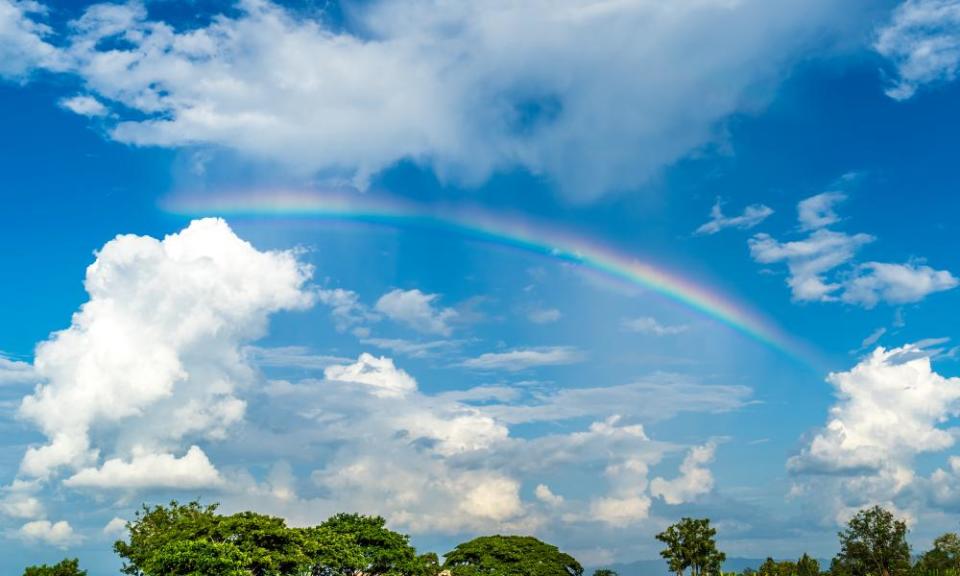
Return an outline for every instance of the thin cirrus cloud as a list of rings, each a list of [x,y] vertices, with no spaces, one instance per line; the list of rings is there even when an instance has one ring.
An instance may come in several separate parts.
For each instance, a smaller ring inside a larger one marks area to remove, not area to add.
[[[960,0],[907,0],[895,10],[889,22],[878,29],[873,48],[892,63],[894,73],[886,90],[887,95],[896,100],[906,100],[914,96],[919,89],[927,85],[934,85],[955,80],[960,66]]]
[[[762,222],[774,213],[773,209],[763,204],[755,204],[747,206],[741,214],[736,216],[727,216],[723,213],[721,200],[717,199],[710,212],[710,219],[694,232],[699,235],[713,235],[725,229],[732,228],[744,230],[753,228]]]
[[[463,361],[461,365],[467,368],[488,371],[501,371],[516,372],[538,367],[574,364],[583,361],[586,357],[584,353],[576,348],[568,346],[554,346],[550,347],[528,348],[517,349],[501,352],[491,352]]]
[[[652,317],[636,317],[622,320],[621,324],[623,331],[648,334],[659,336],[677,335],[689,331],[689,326],[682,324],[670,325],[664,324]]]
[[[0,0],[1,75],[27,77],[31,69],[53,70],[76,77],[86,89],[71,101],[79,114],[109,116],[108,135],[129,144],[171,147],[203,145],[233,149],[251,157],[309,173],[336,173],[364,186],[371,176],[405,159],[429,166],[442,178],[468,184],[481,182],[495,171],[520,167],[549,178],[569,197],[585,200],[640,185],[666,165],[718,139],[718,127],[728,116],[764,104],[785,69],[815,44],[849,36],[871,24],[868,2],[856,0],[839,4],[825,0],[786,0],[775,5],[761,0],[591,3],[580,0],[513,2],[494,0],[475,3],[385,0],[366,3],[353,11],[349,28],[337,28],[265,0],[238,3],[230,15],[217,16],[206,26],[179,31],[172,23],[151,19],[144,4],[94,4],[64,30],[48,31],[42,24],[42,4]],[[44,41],[50,31],[59,34],[58,48]]]
[[[785,263],[789,274],[787,282],[795,301],[841,302],[871,308],[880,303],[897,304],[917,302],[934,293],[955,288],[960,282],[950,271],[935,269],[917,260],[900,263],[869,262],[856,263],[855,257],[861,248],[875,241],[873,236],[863,233],[850,234],[827,228],[841,221],[835,210],[836,205],[847,199],[845,193],[833,191],[819,194],[801,201],[797,206],[799,228],[807,236],[797,240],[782,242],[765,233],[755,234],[749,241],[750,253],[755,261],[766,264]]]

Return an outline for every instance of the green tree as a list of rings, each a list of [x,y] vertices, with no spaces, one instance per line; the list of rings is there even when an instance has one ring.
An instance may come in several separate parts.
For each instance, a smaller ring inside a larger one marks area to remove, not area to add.
[[[610,569],[598,569],[594,571],[593,576],[619,576],[618,572],[614,570]]]
[[[248,569],[250,559],[235,545],[225,542],[214,542],[202,540],[180,540],[169,542],[146,560],[143,566],[143,573],[152,576],[249,576],[253,572]]]
[[[945,533],[934,540],[932,548],[921,556],[917,563],[918,572],[940,572],[950,570],[960,572],[960,536],[955,533]]]
[[[508,536],[497,535],[480,537],[459,545],[452,551],[447,554],[444,568],[449,569],[454,576],[583,576],[583,567],[571,556],[562,552],[556,547],[529,536]]]
[[[682,518],[678,523],[670,526],[663,532],[656,535],[657,539],[667,545],[659,554],[667,560],[669,570],[678,576],[682,576],[688,567],[690,571],[690,576],[715,575],[722,574],[722,565],[726,558],[725,554],[716,548],[716,530],[710,526],[709,519]]]
[[[805,552],[797,561],[795,567],[795,572],[796,576],[820,576],[820,563],[815,559],[811,557]]]
[[[79,569],[79,563],[77,559],[65,559],[60,562],[51,566],[46,565],[32,566],[26,568],[24,572],[23,576],[87,576],[87,571]]]
[[[894,576],[908,573],[910,566],[910,547],[906,540],[907,528],[905,521],[896,519],[892,513],[878,506],[859,511],[850,521],[846,529],[839,533],[840,551],[831,564],[831,573],[853,576]]]
[[[432,561],[436,561],[428,556],[418,556],[415,549],[410,545],[408,536],[387,529],[383,518],[376,516],[366,516],[355,514],[337,514],[324,522],[318,527],[337,535],[348,537],[359,547],[361,562],[348,571],[366,576],[396,575],[413,576],[430,574]]]

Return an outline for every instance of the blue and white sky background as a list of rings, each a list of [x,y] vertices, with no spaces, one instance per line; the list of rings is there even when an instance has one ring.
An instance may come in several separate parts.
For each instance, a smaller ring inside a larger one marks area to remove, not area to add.
[[[957,135],[960,124],[960,0],[671,0],[326,0],[153,0],[123,3],[0,0],[0,571],[14,574],[26,564],[78,555],[94,574],[116,573],[110,545],[141,503],[200,498],[230,512],[250,508],[308,525],[341,510],[380,514],[422,549],[439,551],[483,533],[531,533],[557,544],[589,566],[656,557],[654,534],[681,516],[709,516],[729,556],[832,556],[838,527],[859,507],[879,502],[910,519],[915,547],[957,526],[960,498],[957,416],[960,412],[960,276]],[[479,214],[571,238],[662,270],[772,326],[783,342],[754,336],[683,299],[547,251],[443,223],[452,214]],[[290,197],[346,202],[350,209],[325,216],[285,205]],[[363,217],[366,207],[407,203],[432,218]],[[252,196],[261,210],[230,210]]]

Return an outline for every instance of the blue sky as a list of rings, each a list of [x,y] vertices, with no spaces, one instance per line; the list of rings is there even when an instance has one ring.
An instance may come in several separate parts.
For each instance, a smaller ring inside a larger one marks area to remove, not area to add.
[[[680,516],[707,515],[719,526],[722,547],[730,556],[831,556],[837,527],[859,506],[880,503],[910,519],[916,548],[956,525],[960,486],[955,426],[960,404],[956,318],[960,304],[955,149],[960,2],[945,0],[895,2],[757,1],[604,2],[593,0],[445,3],[411,0],[273,3],[169,0],[122,4],[0,1],[0,247],[0,397],[3,570],[74,554],[96,574],[115,573],[110,543],[141,503],[194,498],[281,515],[298,524],[316,523],[338,510],[381,514],[422,548],[442,552],[475,534],[529,532],[559,545],[590,565],[657,557],[652,535]],[[438,226],[356,218],[365,206],[407,201],[434,215],[470,210],[575,238],[664,270],[763,319],[790,343],[787,352],[658,291],[558,258]],[[352,210],[338,219],[299,213],[219,213],[211,199],[306,197],[319,204],[345,198]],[[187,217],[168,208],[183,199],[208,208]]]

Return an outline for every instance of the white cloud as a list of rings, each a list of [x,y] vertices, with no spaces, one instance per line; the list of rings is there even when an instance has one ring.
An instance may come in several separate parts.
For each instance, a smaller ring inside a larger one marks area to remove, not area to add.
[[[238,389],[251,383],[254,372],[245,360],[241,345],[264,334],[269,314],[279,310],[305,308],[313,298],[301,289],[311,273],[288,252],[262,252],[235,236],[224,221],[211,219],[192,222],[188,228],[161,240],[133,235],[119,236],[105,245],[87,271],[85,286],[90,298],[73,317],[72,325],[37,346],[35,368],[44,383],[22,401],[20,415],[38,426],[48,439],[47,445],[28,448],[20,466],[22,476],[48,478],[64,465],[75,470],[95,466],[101,454],[116,460],[133,454],[134,449],[162,455],[178,448],[187,439],[223,439],[229,427],[243,418],[246,403],[235,395]],[[98,432],[94,443],[90,431],[95,427]]]
[[[585,357],[583,353],[575,348],[567,346],[556,346],[552,347],[519,349],[496,353],[485,353],[477,357],[469,359],[463,362],[463,366],[474,369],[492,371],[504,370],[509,371],[521,371],[536,367],[574,364],[582,361]]]
[[[923,85],[947,82],[955,80],[960,64],[960,3],[956,0],[906,0],[894,11],[891,21],[879,29],[874,46],[875,50],[890,61],[896,69],[896,76],[886,91],[887,95],[897,100],[909,100]]]
[[[731,115],[762,106],[789,65],[815,45],[854,35],[869,23],[861,11],[866,2],[853,0],[840,6],[827,0],[785,0],[774,5],[762,0],[686,0],[595,3],[582,0],[454,2],[379,0],[353,9],[348,29],[336,29],[263,0],[242,0],[232,15],[213,18],[207,26],[178,31],[169,23],[149,19],[143,4],[94,4],[68,31],[62,56],[89,91],[123,114],[111,132],[114,139],[139,145],[225,147],[299,171],[344,174],[362,185],[375,173],[404,159],[430,165],[442,178],[478,183],[497,170],[521,167],[554,180],[569,195],[582,199],[638,186],[662,167],[719,138],[718,125]],[[27,29],[13,45],[37,44],[36,34]]]
[[[0,386],[12,384],[26,384],[38,382],[38,377],[33,367],[30,363],[12,359],[0,353]]]
[[[666,325],[662,324],[654,318],[650,317],[638,317],[640,318],[626,319],[622,320],[622,326],[624,330],[632,332],[651,334],[659,336],[674,335],[688,331],[688,326],[684,325]]]
[[[313,353],[308,348],[301,346],[265,347],[249,346],[244,349],[245,355],[256,365],[260,367],[277,367],[296,368],[309,371],[322,370],[332,365],[347,362],[348,358]]]
[[[343,332],[350,328],[369,321],[375,321],[379,318],[370,312],[367,307],[360,302],[359,295],[353,291],[337,288],[335,289],[323,289],[316,292],[319,302],[331,308],[331,313],[338,331]]]
[[[106,116],[109,112],[107,108],[97,99],[88,95],[78,95],[73,97],[64,99],[60,101],[60,105],[64,108],[73,112],[76,114],[88,117],[101,117]]]
[[[712,443],[692,448],[684,459],[680,467],[680,475],[672,480],[667,480],[660,477],[654,478],[651,482],[651,494],[661,498],[668,504],[676,505],[691,501],[698,496],[709,493],[713,489],[714,481],[712,472],[705,466],[713,461],[716,449],[716,445]]]
[[[527,319],[534,324],[548,324],[556,322],[562,317],[562,313],[558,309],[552,308],[535,308],[527,312]]]
[[[178,458],[171,454],[157,454],[135,450],[131,460],[127,461],[118,458],[106,460],[100,468],[84,468],[63,482],[65,486],[77,488],[118,489],[134,490],[149,488],[194,489],[218,487],[223,482],[218,472],[201,449],[196,446],[191,446],[184,456]]]
[[[125,519],[118,517],[114,517],[103,527],[102,532],[105,536],[112,537],[121,537],[126,534],[127,530],[126,526],[127,522]]]
[[[916,302],[921,300],[931,293],[948,290],[956,287],[960,281],[948,271],[934,269],[928,266],[914,263],[897,264],[869,262],[858,266],[855,276],[847,281],[842,297],[843,301],[861,305],[869,308],[882,301],[893,304],[899,304]]]
[[[805,231],[823,228],[839,222],[840,218],[835,211],[835,206],[848,198],[842,192],[832,191],[823,193],[804,199],[798,203],[797,209],[800,228]]]
[[[554,494],[548,486],[544,484],[538,484],[535,489],[535,497],[542,502],[550,506],[555,507],[562,505],[564,503],[564,499],[561,495]]]
[[[400,339],[376,338],[362,338],[361,343],[377,347],[397,354],[414,358],[424,358],[442,355],[457,350],[463,345],[463,341],[456,340],[415,341]]]
[[[748,242],[751,254],[755,261],[766,264],[785,262],[789,272],[787,283],[791,290],[793,299],[799,301],[844,302],[870,308],[881,302],[892,304],[916,302],[933,293],[951,289],[958,285],[958,280],[948,271],[936,270],[928,266],[910,262],[902,264],[875,262],[855,264],[854,259],[860,249],[876,239],[865,233],[849,234],[825,228],[841,220],[833,208],[847,197],[839,192],[828,192],[805,199],[798,204],[798,218],[800,229],[808,234],[804,239],[782,242],[765,233],[755,234]]]
[[[15,481],[12,485],[4,488],[5,496],[0,502],[0,511],[7,516],[15,518],[26,519],[42,518],[45,514],[43,504],[35,495],[38,487],[35,483],[19,481]]]
[[[824,429],[817,433],[800,454],[789,459],[789,467],[796,472],[858,472],[866,470],[877,471],[887,466],[906,464],[914,454],[940,451],[954,445],[953,433],[938,426],[960,409],[960,378],[945,378],[932,370],[930,359],[922,349],[909,345],[904,347],[888,350],[879,347],[850,371],[831,373],[826,380],[836,389],[837,401],[831,408],[829,420]]]
[[[22,539],[33,542],[39,542],[61,548],[67,548],[81,541],[81,537],[75,533],[71,525],[66,521],[53,522],[46,520],[38,520],[24,524],[19,531],[19,535]]]
[[[60,68],[59,54],[55,48],[44,40],[50,32],[49,28],[36,19],[47,11],[40,3],[29,0],[0,0],[0,78],[4,77],[21,79],[38,67],[56,69]]]
[[[392,320],[409,326],[415,330],[422,332],[447,336],[452,332],[449,322],[458,316],[457,312],[450,308],[438,308],[434,305],[439,298],[439,294],[426,294],[417,289],[404,291],[399,289],[395,289],[381,296],[375,306],[376,310]]]
[[[362,353],[356,363],[348,365],[334,365],[325,369],[324,374],[326,379],[335,381],[355,383],[371,387],[373,395],[385,397],[394,397],[403,396],[417,389],[416,381],[404,371],[395,367],[392,359],[385,357],[375,357],[367,353]]]
[[[699,227],[694,233],[702,235],[713,235],[727,228],[748,229],[753,228],[774,213],[772,209],[762,204],[755,204],[747,206],[741,215],[729,217],[723,214],[721,201],[718,197],[710,212],[710,220]]]

